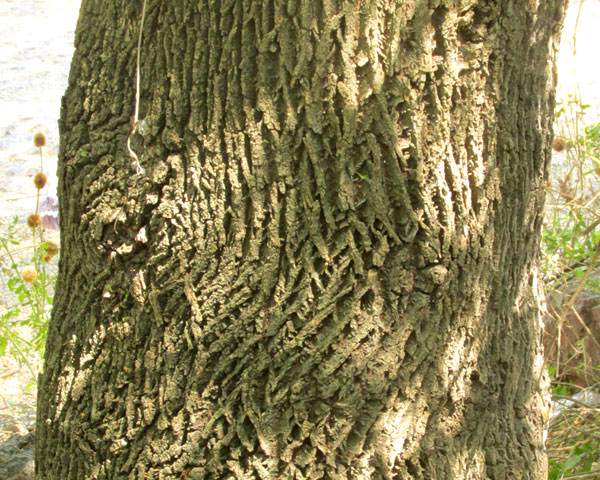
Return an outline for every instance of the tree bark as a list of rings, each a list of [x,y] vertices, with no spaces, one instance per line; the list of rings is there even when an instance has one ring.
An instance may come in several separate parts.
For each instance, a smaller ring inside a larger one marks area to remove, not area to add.
[[[126,146],[135,102],[136,47],[142,12],[142,0],[82,0],[70,79],[61,109],[59,179],[62,246],[59,277],[38,398],[36,478],[47,480],[94,479],[543,479],[546,474],[543,433],[546,402],[536,265],[545,183],[549,166],[556,46],[565,6],[565,0],[361,0],[253,0],[147,1],[141,50],[140,123],[130,143],[145,171],[137,175]]]

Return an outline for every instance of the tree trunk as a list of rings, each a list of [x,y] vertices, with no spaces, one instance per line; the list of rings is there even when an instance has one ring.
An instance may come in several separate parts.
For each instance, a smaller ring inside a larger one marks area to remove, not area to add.
[[[253,0],[147,1],[140,59],[140,122],[130,142],[145,172],[137,174],[127,147],[135,101],[136,49],[142,14],[142,0],[83,0],[69,84],[61,109],[60,185],[62,251],[59,277],[39,393],[37,429],[37,478],[47,480],[96,479],[543,479],[546,474],[543,434],[546,402],[535,267],[550,149],[556,46],[565,0],[353,0]]]

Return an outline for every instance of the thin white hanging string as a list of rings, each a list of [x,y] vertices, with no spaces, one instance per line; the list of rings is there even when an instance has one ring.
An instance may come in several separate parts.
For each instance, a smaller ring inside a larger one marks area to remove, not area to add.
[[[144,172],[137,155],[132,149],[130,143],[131,137],[136,130],[138,125],[139,111],[140,87],[140,67],[141,47],[143,27],[144,24],[147,0],[144,0],[138,38],[136,61],[136,82],[135,105],[133,123],[132,129],[127,138],[127,148],[131,157],[135,160],[136,166],[136,174],[143,174]]]

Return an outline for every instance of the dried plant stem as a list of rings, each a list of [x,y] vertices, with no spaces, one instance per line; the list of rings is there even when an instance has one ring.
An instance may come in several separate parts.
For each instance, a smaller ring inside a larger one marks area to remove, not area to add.
[[[583,0],[580,0],[579,6],[575,23],[574,31],[573,36],[573,46],[572,51],[574,56],[576,55],[577,51],[576,47],[577,37],[577,31],[580,18],[583,5]]]
[[[591,339],[600,350],[600,343],[595,339],[594,335],[588,326],[581,317],[581,316],[577,310],[574,306],[571,306],[571,310],[579,322]]]
[[[595,408],[597,407],[592,406],[585,402],[577,399],[572,396],[562,395],[558,394],[554,394],[552,395],[553,399],[554,399],[570,401],[576,404],[589,410],[597,411],[600,412],[600,408]]]
[[[600,218],[598,218],[589,226],[583,231],[580,234],[579,232],[579,236],[583,237],[587,235],[595,229],[595,227],[599,225],[600,223]]]
[[[36,227],[32,228],[33,244],[33,249],[35,261],[35,267],[38,272],[42,272],[41,278],[43,291],[45,292],[46,285],[45,284],[45,270],[43,265],[43,261],[36,245],[36,230],[39,230],[39,239],[40,247],[43,241],[41,225]],[[40,188],[36,188],[36,198],[35,215],[39,215],[40,192]],[[41,299],[37,297],[37,306],[41,300],[41,311],[40,313],[43,317],[45,309],[45,295],[41,294]],[[39,147],[40,155],[40,172],[43,173],[43,157],[42,146]]]
[[[569,475],[562,478],[569,480],[567,479],[575,479],[579,480],[590,479],[597,479],[600,474],[600,469],[596,469],[589,472],[585,473]]]

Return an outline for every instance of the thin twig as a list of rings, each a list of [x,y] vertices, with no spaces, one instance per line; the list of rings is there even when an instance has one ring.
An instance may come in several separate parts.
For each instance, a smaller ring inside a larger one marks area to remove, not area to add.
[[[572,396],[563,395],[557,394],[553,394],[552,396],[553,400],[562,400],[571,401],[576,404],[582,407],[584,407],[588,409],[596,411],[600,411],[600,408],[591,405],[583,401],[577,399]]]
[[[577,33],[578,25],[583,5],[583,0],[580,0],[580,2],[578,10],[574,28],[573,39],[573,46],[572,53],[573,51],[573,56],[575,56],[577,52],[576,46],[577,38]]]
[[[575,479],[579,480],[590,479],[598,479],[598,475],[600,474],[600,469],[596,469],[589,472],[583,473],[578,473],[562,477],[562,478],[567,479]]]
[[[581,317],[573,305],[571,308],[572,311],[575,315],[577,319],[591,339],[600,350],[600,344],[588,326]]]
[[[600,218],[598,218],[589,226],[584,230],[577,235],[578,236],[585,236],[595,229],[595,227],[599,225],[600,223]]]

